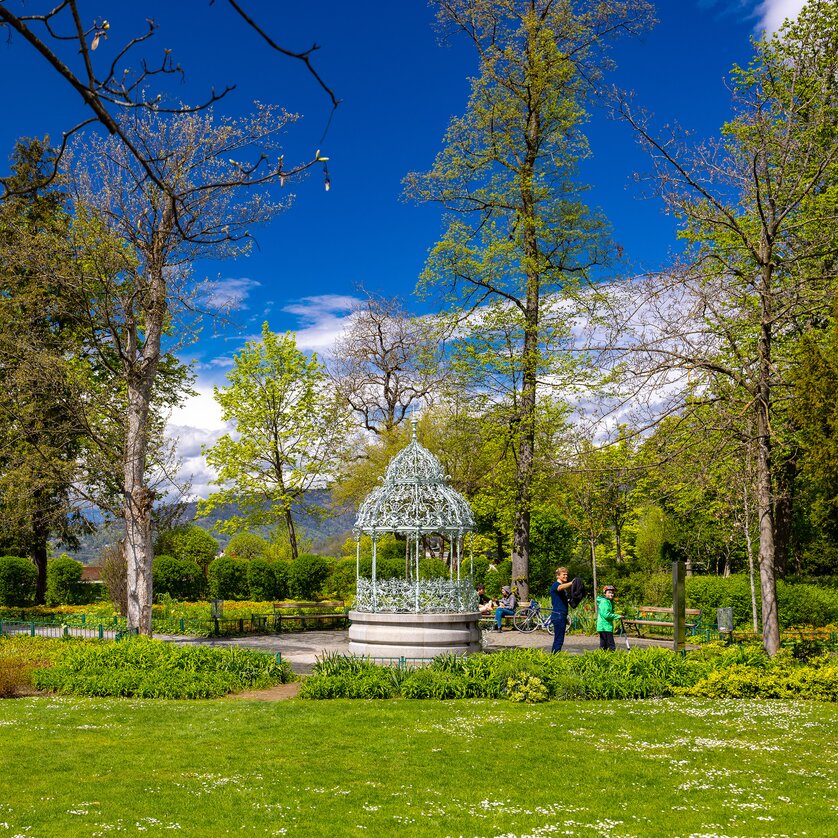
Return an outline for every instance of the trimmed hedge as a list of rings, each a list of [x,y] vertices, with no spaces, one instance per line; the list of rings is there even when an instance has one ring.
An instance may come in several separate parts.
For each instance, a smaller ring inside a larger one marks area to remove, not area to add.
[[[26,607],[35,603],[38,571],[29,559],[24,557],[2,556],[0,560],[0,605],[7,606]]]
[[[162,555],[154,558],[152,565],[153,587],[155,595],[166,594],[177,600],[198,600],[203,594],[206,587],[206,581],[199,565],[191,559],[179,558]]]
[[[47,579],[45,598],[47,605],[66,604],[70,605],[80,603],[84,598],[80,589],[83,565],[65,554],[51,559],[47,563],[46,575]]]

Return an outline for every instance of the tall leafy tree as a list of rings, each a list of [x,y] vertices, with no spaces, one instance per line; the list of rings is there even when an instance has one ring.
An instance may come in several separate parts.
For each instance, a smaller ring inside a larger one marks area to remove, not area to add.
[[[14,195],[0,205],[0,507],[0,541],[6,548],[31,557],[38,568],[37,602],[44,602],[49,541],[54,538],[72,546],[81,518],[73,513],[71,502],[74,483],[80,476],[78,460],[82,447],[73,394],[67,378],[67,359],[80,354],[81,346],[67,302],[62,296],[60,278],[70,259],[65,243],[70,221],[66,208],[67,196],[56,184],[44,188],[55,155],[45,140],[20,141],[13,154],[12,175],[7,181]]]
[[[784,465],[785,394],[796,340],[828,311],[838,252],[835,192],[838,157],[838,6],[832,2],[809,0],[795,22],[787,22],[779,33],[756,42],[753,61],[746,67],[734,67],[732,75],[735,115],[724,127],[722,140],[689,150],[656,136],[625,101],[622,110],[648,145],[655,161],[661,193],[672,211],[683,220],[683,236],[694,245],[692,262],[671,279],[653,278],[646,305],[650,320],[641,348],[658,367],[679,368],[699,376],[707,394],[730,405],[729,416],[751,414],[756,465],[756,485],[763,636],[765,648],[771,655],[779,649],[776,580],[779,536],[777,506]],[[681,309],[672,305],[674,297],[682,301]]]
[[[305,494],[309,489],[323,487],[334,477],[349,428],[347,416],[341,399],[331,389],[326,371],[315,356],[308,358],[298,350],[293,334],[278,336],[264,323],[261,341],[251,341],[235,356],[227,387],[215,388],[215,397],[221,407],[223,421],[235,423],[235,434],[226,434],[205,452],[208,464],[218,470],[217,482],[222,488],[201,504],[201,515],[221,505],[236,503],[242,512],[223,523],[222,528],[231,531],[285,522],[293,557],[298,555],[298,541],[293,512],[294,504],[305,505]]]
[[[479,62],[465,115],[451,121],[443,150],[428,173],[407,176],[407,194],[420,201],[435,201],[451,213],[445,234],[433,249],[421,282],[425,289],[441,289],[454,309],[462,314],[490,305],[498,342],[514,345],[516,361],[507,399],[515,407],[510,418],[515,431],[515,518],[512,555],[514,577],[520,580],[521,595],[526,597],[539,383],[550,372],[546,344],[562,337],[564,325],[557,305],[548,306],[548,299],[584,281],[607,256],[604,220],[581,202],[582,187],[574,181],[575,165],[588,151],[580,128],[585,119],[585,102],[605,64],[602,53],[613,34],[640,30],[650,22],[651,7],[641,0],[592,4],[546,0],[438,0],[440,25],[465,35],[474,46]]]

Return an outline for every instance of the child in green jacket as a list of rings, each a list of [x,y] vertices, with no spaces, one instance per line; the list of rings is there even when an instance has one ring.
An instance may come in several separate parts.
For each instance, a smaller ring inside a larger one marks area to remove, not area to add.
[[[611,585],[606,585],[601,596],[597,597],[597,629],[600,639],[600,649],[615,651],[614,631],[614,622],[622,616],[614,611],[613,602],[616,591],[615,587]]]

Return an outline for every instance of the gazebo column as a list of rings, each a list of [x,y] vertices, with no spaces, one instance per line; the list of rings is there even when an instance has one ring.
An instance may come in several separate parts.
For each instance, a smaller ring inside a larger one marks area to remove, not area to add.
[[[415,575],[414,579],[415,597],[415,611],[418,613],[420,609],[420,595],[419,597],[420,587],[419,565],[420,557],[420,534],[419,530],[416,530],[415,535]]]
[[[377,567],[377,534],[375,530],[373,530],[372,535],[372,588],[373,612],[377,611],[377,583],[376,579]]]

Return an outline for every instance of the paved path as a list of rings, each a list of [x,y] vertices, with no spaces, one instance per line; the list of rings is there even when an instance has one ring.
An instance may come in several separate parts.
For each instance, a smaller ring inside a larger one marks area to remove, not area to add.
[[[157,638],[180,644],[197,644],[223,648],[234,646],[281,654],[298,674],[306,674],[310,672],[317,658],[327,653],[348,654],[348,630],[343,630],[292,632],[279,634],[246,636],[227,638],[202,638],[155,634]],[[484,632],[484,647],[487,652],[509,647],[541,648],[549,652],[553,637],[542,630],[527,634],[511,629],[500,632]],[[599,635],[567,635],[563,650],[574,655],[599,648]],[[660,646],[669,647],[671,640],[630,639],[631,647]],[[617,637],[617,649],[625,649],[625,640]]]

